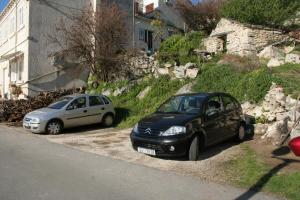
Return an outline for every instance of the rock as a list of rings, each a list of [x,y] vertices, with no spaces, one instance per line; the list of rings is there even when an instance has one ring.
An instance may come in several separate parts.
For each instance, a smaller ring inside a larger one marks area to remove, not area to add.
[[[188,63],[183,67],[186,69],[198,68],[196,67],[198,66],[194,63],[188,62],[190,63]]]
[[[298,137],[300,137],[300,126],[299,125],[291,131],[291,139]]]
[[[278,145],[282,138],[282,137],[288,133],[288,122],[289,118],[288,117],[283,120],[275,122],[271,125],[268,128],[266,134],[262,136],[262,139],[271,138],[273,140],[273,144]]]
[[[281,66],[281,65],[285,64],[285,61],[284,60],[280,60],[277,58],[270,58],[272,59],[268,62],[267,67],[272,68]]]
[[[272,46],[269,46],[265,48],[258,54],[259,58],[263,58],[267,59],[276,58],[279,60],[284,59],[284,55],[285,55],[283,51],[280,49],[276,47]]]
[[[186,75],[184,75],[188,78],[194,79],[198,76],[199,70],[200,69],[195,68],[193,69],[187,69],[186,71]]]
[[[141,100],[144,98],[145,98],[146,95],[150,92],[151,88],[151,86],[147,86],[145,89],[138,94],[137,98]]]
[[[191,82],[191,83],[185,85],[177,91],[176,95],[190,93],[192,93],[192,88],[195,84],[195,82]]]
[[[118,89],[114,91],[113,96],[119,96],[125,93],[128,89],[128,88],[129,87],[125,86],[121,88],[118,88]]]
[[[257,135],[263,135],[267,132],[268,128],[268,125],[266,124],[262,124],[258,123],[260,124],[255,124],[254,127],[254,133]]]
[[[185,78],[185,71],[186,71],[184,66],[175,66],[173,73],[174,73],[175,77],[180,79]]]
[[[163,66],[166,68],[171,68],[173,65],[169,63],[167,63]]]
[[[287,54],[291,53],[295,48],[295,46],[285,46],[284,48],[284,52]]]
[[[165,68],[157,68],[157,71],[158,75],[169,75],[169,69]]]
[[[111,92],[112,94],[111,90],[106,90],[102,92],[102,95],[109,96],[111,96]]]
[[[300,64],[300,55],[296,54],[287,54],[285,58],[285,62],[288,63],[296,64]]]

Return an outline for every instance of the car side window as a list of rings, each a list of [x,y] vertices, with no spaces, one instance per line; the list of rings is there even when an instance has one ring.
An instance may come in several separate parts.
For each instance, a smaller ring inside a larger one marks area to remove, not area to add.
[[[223,112],[222,111],[222,106],[221,101],[219,96],[213,96],[215,97],[211,97],[208,101],[206,105],[206,108],[205,113],[208,118],[213,118],[219,116],[219,113]]]
[[[85,108],[86,106],[86,97],[80,97],[76,99],[67,107],[67,110],[71,110],[76,109]]]
[[[232,98],[228,96],[223,96],[223,100],[224,110],[227,111],[232,111],[236,109],[237,108],[236,101]]]
[[[103,101],[102,100],[99,96],[90,96],[89,99],[89,105],[90,107],[104,105]]]

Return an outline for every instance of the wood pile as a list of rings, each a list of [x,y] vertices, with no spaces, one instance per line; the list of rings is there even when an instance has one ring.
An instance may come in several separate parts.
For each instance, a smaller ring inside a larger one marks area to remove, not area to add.
[[[23,100],[0,100],[0,122],[22,122],[23,119],[26,114],[34,110],[44,107],[46,107],[61,97],[68,95],[70,95],[76,93],[85,93],[85,89],[81,88],[77,89],[63,90],[61,90],[50,92],[42,92],[38,94],[38,95],[34,97],[30,97],[26,100],[22,99]]]

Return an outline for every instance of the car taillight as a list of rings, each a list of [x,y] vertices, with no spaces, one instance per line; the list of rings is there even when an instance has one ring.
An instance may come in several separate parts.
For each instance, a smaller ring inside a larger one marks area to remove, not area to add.
[[[293,152],[296,156],[300,157],[300,137],[297,137],[293,139],[289,142],[289,146]]]

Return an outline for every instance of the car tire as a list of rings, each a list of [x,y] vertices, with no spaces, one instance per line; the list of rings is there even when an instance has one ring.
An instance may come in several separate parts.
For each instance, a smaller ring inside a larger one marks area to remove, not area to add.
[[[188,159],[191,161],[197,161],[199,156],[200,148],[200,138],[199,136],[195,136],[192,141],[190,145],[188,155]]]
[[[114,116],[111,114],[107,114],[103,117],[102,122],[103,126],[106,127],[111,127],[113,125],[114,121]]]
[[[235,137],[235,141],[240,143],[241,142],[245,141],[246,137],[246,129],[244,125],[242,124],[241,124],[238,129],[237,132],[236,136]]]
[[[62,131],[62,127],[63,129],[62,123],[58,120],[52,120],[47,124],[46,129],[46,133],[53,135],[57,135],[61,133]]]

